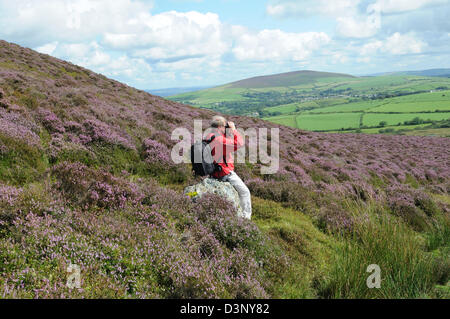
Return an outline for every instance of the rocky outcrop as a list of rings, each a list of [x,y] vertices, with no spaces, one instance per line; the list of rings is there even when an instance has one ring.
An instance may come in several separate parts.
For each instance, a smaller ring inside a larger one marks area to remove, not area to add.
[[[195,185],[189,186],[184,189],[184,193],[190,196],[193,201],[195,201],[202,196],[207,193],[212,193],[220,196],[232,202],[236,206],[238,216],[243,216],[243,211],[240,204],[240,199],[238,194],[234,187],[228,182],[222,182],[212,178],[205,178],[202,182]]]

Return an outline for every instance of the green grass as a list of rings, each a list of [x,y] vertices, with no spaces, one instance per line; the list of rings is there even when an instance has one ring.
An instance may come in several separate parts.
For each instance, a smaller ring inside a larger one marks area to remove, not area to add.
[[[321,287],[321,296],[327,298],[415,298],[426,297],[433,293],[434,284],[442,266],[441,261],[435,259],[423,250],[423,242],[417,234],[399,221],[386,216],[376,217],[372,213],[370,219],[358,224],[352,234],[347,238],[343,237],[337,245],[337,250],[332,261],[329,276]],[[369,275],[366,268],[372,264],[380,265],[381,271],[381,288],[368,289],[366,282]]]
[[[183,102],[197,106],[204,106],[202,107],[212,106],[216,103],[227,101],[241,101],[247,99],[241,95],[247,90],[237,88],[218,87],[216,88],[208,89],[195,92],[191,92],[178,95],[170,98],[177,101]]]
[[[297,124],[295,116],[288,115],[284,115],[282,116],[278,116],[266,118],[264,119],[274,123],[292,127],[296,128],[297,126]]]
[[[319,108],[309,111],[309,113],[331,113],[344,112],[365,111],[371,109],[380,105],[384,104],[386,102],[383,100],[370,100],[368,101],[361,101],[353,102],[342,104],[335,105],[331,107]]]
[[[253,219],[258,226],[270,239],[273,245],[280,248],[287,256],[290,267],[281,273],[273,272],[274,278],[269,278],[273,283],[271,294],[275,298],[426,298],[439,298],[445,291],[444,286],[449,276],[448,257],[450,226],[449,219],[440,213],[436,217],[435,226],[425,233],[416,233],[405,222],[392,216],[390,212],[375,202],[362,205],[356,202],[349,201],[345,204],[354,221],[353,229],[345,233],[331,233],[326,230],[319,230],[315,218],[293,209],[284,207],[279,203],[269,200],[253,197]],[[381,289],[368,289],[366,282],[369,275],[366,268],[372,264],[378,264],[381,269]],[[448,201],[448,195],[444,199]]]
[[[8,150],[6,153],[0,154],[0,181],[4,181],[16,185],[23,185],[32,181],[40,178],[48,166],[48,162],[42,150],[37,147],[31,146],[20,140],[14,139],[4,135],[0,134],[0,144],[2,143],[6,146]]]
[[[264,109],[265,111],[274,112],[279,112],[283,114],[286,114],[295,112],[298,109],[296,108],[300,108],[302,104],[298,103],[293,103],[289,104],[272,107],[269,107]]]
[[[372,112],[433,112],[437,110],[442,111],[450,111],[450,91],[438,91],[440,92],[429,93],[425,93],[409,95],[398,97],[388,99],[388,103],[382,105],[378,107],[371,109]]]
[[[253,213],[252,218],[264,234],[268,236],[273,244],[279,247],[288,256],[290,267],[282,273],[275,273],[276,277],[270,279],[274,284],[271,292],[274,298],[317,298],[317,293],[314,286],[314,280],[324,276],[327,262],[331,253],[332,239],[327,235],[319,231],[315,226],[311,218],[295,210],[283,207],[279,203],[254,197],[253,200]]]
[[[359,127],[360,113],[336,113],[334,114],[319,114],[315,115],[307,114],[297,116],[296,119],[297,127],[301,129],[319,131],[334,130],[338,130],[344,128],[355,128]]]

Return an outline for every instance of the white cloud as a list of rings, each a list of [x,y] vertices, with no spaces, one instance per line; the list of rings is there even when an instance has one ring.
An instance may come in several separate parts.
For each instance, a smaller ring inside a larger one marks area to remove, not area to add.
[[[322,46],[329,43],[330,39],[327,34],[321,32],[289,33],[278,30],[263,30],[255,34],[251,33],[243,33],[239,35],[236,41],[236,45],[232,50],[238,60],[285,60],[300,61],[307,58],[316,50]]]
[[[149,2],[126,0],[41,0],[37,1],[21,0],[0,0],[0,34],[16,41],[24,40],[31,42],[33,46],[42,45],[46,42],[59,41],[78,41],[95,40],[96,36],[105,32],[117,32],[132,28],[135,19],[143,20],[149,16],[149,11],[152,6]]]
[[[297,15],[305,16],[313,14],[322,14],[335,17],[338,17],[346,15],[350,12],[355,12],[361,0],[335,0],[331,1],[327,0],[306,0],[298,1],[286,0],[280,0],[272,4],[268,4],[265,11],[270,15],[278,17],[293,16],[299,16]]]
[[[402,14],[419,10],[423,8],[442,5],[449,4],[450,0],[335,0],[331,1],[327,0],[272,0],[266,7],[266,11],[269,15],[281,18],[284,17],[300,17],[321,16],[334,19],[336,26],[336,32],[339,36],[351,38],[367,38],[372,37],[379,33],[383,27],[390,27],[387,25],[383,25],[382,22],[386,23],[383,18],[388,14]],[[420,23],[415,25],[419,27]],[[392,23],[392,19],[388,21]],[[394,31],[390,28],[390,32]]]
[[[400,54],[417,53],[421,53],[423,49],[427,44],[422,41],[417,39],[411,34],[405,34],[403,35],[397,32],[392,35],[393,36],[388,37],[386,41],[384,46],[384,50],[393,54],[399,55]]]
[[[40,46],[34,49],[37,51],[41,53],[47,54],[50,55],[53,53],[56,48],[58,44],[58,42],[56,41],[54,42],[45,44],[45,45]]]
[[[379,49],[383,47],[383,42],[378,40],[367,43],[363,46],[360,51],[360,54],[365,56],[368,55],[372,55],[376,53]]]
[[[394,55],[413,54],[417,54],[423,52],[423,49],[428,45],[421,40],[416,38],[413,33],[405,34],[401,34],[397,32],[387,38],[383,41],[378,40],[370,42],[366,44],[360,49],[360,55],[365,56],[375,55],[380,52],[385,53],[389,53]]]
[[[358,38],[365,38],[373,36],[377,33],[381,26],[381,19],[379,13],[374,13],[368,16],[350,17],[341,17],[337,18],[337,25],[336,30],[338,34],[345,37]]]
[[[284,1],[282,0],[272,5],[270,3],[266,8],[267,14],[279,17],[294,16],[322,15],[328,17],[334,18],[336,22],[336,30],[337,34],[343,37],[356,38],[366,38],[375,35],[381,27],[381,17],[378,11],[372,11],[368,13],[359,11],[362,4],[362,0],[336,0],[332,1],[324,0],[317,0],[313,1],[309,0],[303,1]]]
[[[209,13],[204,14],[197,12],[180,13],[175,11],[171,11],[155,15],[143,22],[139,28],[141,32],[122,34],[106,33],[104,40],[105,44],[115,49],[134,49],[134,55],[154,60],[167,59],[187,58],[195,56],[210,55],[222,55],[231,48],[231,42],[226,37],[224,33],[224,27],[217,14]]]
[[[437,5],[449,3],[449,0],[377,0],[376,2],[368,6],[367,11],[369,12],[394,13],[404,12],[416,10],[426,6]]]

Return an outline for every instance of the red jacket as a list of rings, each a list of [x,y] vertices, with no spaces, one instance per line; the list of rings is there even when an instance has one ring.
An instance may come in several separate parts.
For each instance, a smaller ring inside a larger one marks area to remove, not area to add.
[[[242,137],[237,130],[233,130],[234,138],[228,137],[220,133],[212,133],[208,135],[207,139],[210,139],[213,135],[217,135],[214,139],[210,144],[214,161],[222,167],[222,171],[217,171],[212,174],[212,177],[216,178],[220,178],[229,174],[234,170],[234,162],[233,153],[238,149],[243,146],[244,142]]]

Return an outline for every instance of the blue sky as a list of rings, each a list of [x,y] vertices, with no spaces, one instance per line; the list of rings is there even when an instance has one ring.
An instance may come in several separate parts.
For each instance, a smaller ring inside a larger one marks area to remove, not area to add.
[[[450,0],[206,0],[38,0],[0,0],[0,38],[70,61],[141,89],[217,85],[253,76],[306,69],[359,75],[382,72],[450,67]]]

